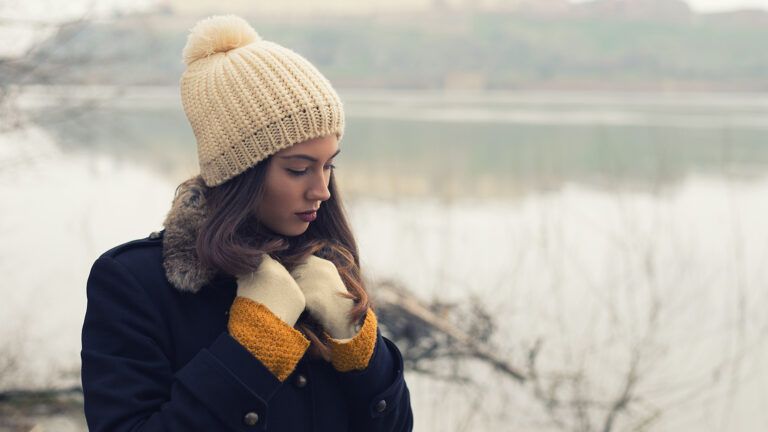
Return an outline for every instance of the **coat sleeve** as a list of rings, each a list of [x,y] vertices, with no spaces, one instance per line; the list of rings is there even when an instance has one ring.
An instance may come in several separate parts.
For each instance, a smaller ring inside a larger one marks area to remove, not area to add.
[[[163,325],[159,311],[151,302],[146,292],[124,265],[105,254],[94,263],[87,284],[88,303],[82,331],[82,377],[85,416],[91,432],[208,431],[265,431],[268,420],[267,405],[281,383],[246,350],[225,331],[207,348],[203,349],[175,374],[166,353],[170,350],[159,335]],[[245,423],[246,414],[251,425]]]
[[[402,356],[395,344],[381,335],[373,310],[369,310],[363,327],[359,334],[348,343],[340,344],[332,343],[333,356],[344,357],[340,362],[334,358],[334,366],[339,370],[347,370],[341,365],[354,364],[360,352],[365,353],[364,349],[366,334],[375,339],[374,347],[366,366],[362,369],[340,372],[340,381],[349,401],[351,412],[350,418],[351,424],[350,430],[357,431],[386,432],[396,432],[411,431],[413,427],[413,419],[409,391],[404,379]]]

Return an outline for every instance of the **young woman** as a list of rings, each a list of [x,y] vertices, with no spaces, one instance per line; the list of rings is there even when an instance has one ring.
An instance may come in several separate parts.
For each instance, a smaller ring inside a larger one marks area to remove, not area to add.
[[[360,274],[357,246],[346,219],[334,180],[333,164],[344,129],[344,114],[340,99],[328,81],[304,58],[282,46],[261,39],[243,19],[233,16],[215,16],[202,21],[192,29],[183,53],[187,67],[180,82],[183,106],[196,137],[201,174],[180,184],[162,231],[108,250],[94,262],[87,284],[88,305],[82,332],[82,377],[85,413],[90,431],[411,431],[412,412],[400,353],[393,343],[381,335]]]

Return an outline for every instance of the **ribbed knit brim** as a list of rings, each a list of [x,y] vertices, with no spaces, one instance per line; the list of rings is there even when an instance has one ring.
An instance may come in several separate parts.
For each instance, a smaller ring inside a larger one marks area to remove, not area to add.
[[[340,141],[344,130],[344,115],[342,103],[329,81],[308,61],[298,54],[275,43],[261,39],[245,21],[234,16],[209,17],[193,28],[184,51],[188,66],[180,81],[182,105],[196,137],[201,175],[208,187],[222,184],[280,150],[309,139],[335,134]]]

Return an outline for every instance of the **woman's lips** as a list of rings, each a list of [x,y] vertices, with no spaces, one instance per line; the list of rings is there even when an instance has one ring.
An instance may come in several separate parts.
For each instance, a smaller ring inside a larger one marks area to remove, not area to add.
[[[315,220],[317,216],[317,212],[315,211],[311,211],[313,212],[300,213],[296,213],[296,214],[299,218],[305,222],[311,222]]]

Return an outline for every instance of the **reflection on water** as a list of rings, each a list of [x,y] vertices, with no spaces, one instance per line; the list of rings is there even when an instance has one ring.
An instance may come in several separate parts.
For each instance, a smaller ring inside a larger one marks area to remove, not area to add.
[[[145,236],[160,225],[173,195],[173,186],[151,171],[104,155],[63,154],[43,131],[33,130],[0,136],[3,159],[0,174],[0,199],[3,203],[0,230],[3,240],[0,250],[0,265],[6,282],[1,289],[0,315],[4,321],[0,334],[0,367],[9,359],[17,363],[0,375],[0,385],[4,388],[35,388],[49,384],[72,385],[79,382],[80,327],[85,309],[85,284],[91,264],[99,254],[126,240]]]
[[[690,176],[672,193],[609,192],[571,183],[560,190],[532,195],[515,201],[461,199],[447,204],[432,200],[413,200],[405,202],[357,201],[350,211],[360,238],[363,266],[372,278],[396,277],[425,299],[462,300],[469,292],[483,300],[497,321],[496,343],[514,364],[525,367],[527,350],[538,340],[543,344],[538,358],[541,373],[564,399],[581,397],[593,404],[590,416],[595,424],[605,417],[606,408],[621,394],[635,359],[638,366],[632,397],[644,401],[633,408],[633,422],[619,421],[617,430],[631,430],[631,425],[643,419],[656,417],[653,430],[706,430],[711,423],[719,426],[713,430],[763,431],[762,392],[768,384],[765,308],[768,295],[762,288],[768,283],[768,275],[763,270],[768,251],[768,229],[763,222],[768,215],[768,176],[748,182]],[[450,430],[470,418],[486,426],[470,430],[550,430],[539,425],[546,418],[531,389],[475,363],[472,372],[479,386],[450,385],[417,378],[425,394],[417,400],[427,412],[423,427],[429,430]],[[433,416],[428,407],[451,407]],[[565,377],[581,377],[576,388]],[[563,406],[563,420],[575,421]],[[517,427],[501,426],[502,418]]]
[[[452,95],[349,92],[345,101],[349,117],[337,171],[348,195],[385,197],[436,195],[446,198],[475,197],[510,197],[556,188],[573,181],[603,188],[657,189],[672,186],[690,174],[749,176],[762,174],[768,165],[768,125],[750,123],[750,119],[768,119],[768,102],[758,97],[697,95],[673,97],[660,95],[550,95]],[[49,125],[51,131],[69,151],[97,151],[150,166],[175,182],[197,171],[194,139],[175,93],[167,90],[141,93],[126,99],[111,100],[73,120]],[[486,112],[479,123],[475,114],[447,119],[413,116],[408,113],[425,110],[443,113],[465,110],[503,112],[513,110],[547,118],[546,123],[525,118],[501,120]],[[645,117],[645,122],[617,123],[589,114],[598,111]],[[567,120],[573,114],[585,119],[577,124]],[[696,122],[676,121],[684,117],[696,118]],[[372,109],[383,115],[369,115]],[[125,103],[135,99],[144,103]]]
[[[768,384],[765,308],[767,304],[765,262],[768,257],[768,169],[767,130],[756,127],[691,128],[663,125],[541,124],[426,121],[356,114],[352,103],[338,171],[360,248],[364,272],[372,279],[396,278],[424,299],[461,300],[471,293],[484,301],[498,320],[497,345],[516,364],[525,365],[525,348],[541,339],[540,368],[554,386],[556,376],[581,376],[579,387],[558,386],[561,393],[578,391],[595,404],[589,414],[598,425],[604,405],[620,394],[634,357],[639,373],[634,392],[643,402],[633,406],[633,422],[654,417],[650,430],[766,430],[760,393]],[[0,197],[7,207],[0,219],[4,239],[0,262],[7,275],[0,315],[8,317],[0,342],[28,360],[9,382],[37,385],[78,381],[79,333],[85,303],[84,288],[88,270],[98,254],[123,241],[146,235],[160,226],[176,184],[196,171],[194,140],[180,109],[160,106],[151,111],[101,107],[75,120],[48,126],[48,135],[20,136],[0,140]],[[476,381],[475,385],[453,385],[410,374],[417,430],[459,430],[464,423],[473,430],[556,430],[528,388],[506,380],[481,364],[465,362]],[[619,420],[618,430],[628,430],[635,423]]]

